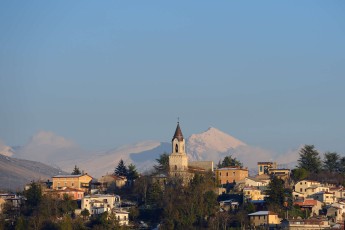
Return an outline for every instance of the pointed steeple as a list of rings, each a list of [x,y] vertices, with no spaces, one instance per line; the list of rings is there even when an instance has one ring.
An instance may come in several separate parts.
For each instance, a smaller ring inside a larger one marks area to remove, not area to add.
[[[174,136],[173,136],[172,140],[174,140],[176,137],[178,141],[182,141],[184,139],[183,136],[179,123],[178,121],[177,125]]]

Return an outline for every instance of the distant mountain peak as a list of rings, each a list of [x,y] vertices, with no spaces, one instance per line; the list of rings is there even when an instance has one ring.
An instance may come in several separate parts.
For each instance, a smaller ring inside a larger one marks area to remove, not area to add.
[[[223,153],[241,146],[246,146],[245,143],[218,129],[213,127],[209,127],[206,131],[198,134],[194,134],[189,137],[187,141],[187,152],[193,160],[205,160],[210,152],[221,152]]]

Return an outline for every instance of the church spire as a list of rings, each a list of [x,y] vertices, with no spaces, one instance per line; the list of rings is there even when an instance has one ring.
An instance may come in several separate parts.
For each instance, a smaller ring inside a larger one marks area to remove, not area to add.
[[[172,139],[173,141],[176,137],[178,141],[182,141],[184,139],[183,136],[179,123],[179,121],[177,122],[177,126],[175,132],[175,133]]]

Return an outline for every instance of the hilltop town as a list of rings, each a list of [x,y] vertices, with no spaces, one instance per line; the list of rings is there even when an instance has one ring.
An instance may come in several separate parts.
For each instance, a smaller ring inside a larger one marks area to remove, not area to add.
[[[58,174],[46,181],[33,181],[25,186],[21,192],[5,191],[0,194],[0,229],[231,229],[342,229],[345,218],[345,158],[334,152],[325,152],[323,160],[313,145],[305,145],[299,153],[298,165],[293,169],[281,167],[279,163],[265,159],[257,159],[257,175],[250,175],[247,166],[231,155],[225,157],[216,164],[212,161],[189,161],[186,151],[186,143],[179,122],[171,141],[171,152],[161,154],[151,171],[139,174],[134,164],[127,165],[123,160],[119,161],[112,174],[106,174],[97,179],[88,173],[88,169],[80,170],[77,164],[70,174]]]

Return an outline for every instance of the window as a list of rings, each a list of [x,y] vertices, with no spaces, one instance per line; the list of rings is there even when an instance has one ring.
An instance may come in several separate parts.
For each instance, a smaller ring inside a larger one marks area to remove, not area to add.
[[[300,182],[300,185],[302,185],[302,182]]]
[[[118,220],[120,220],[120,216],[118,216]]]
[[[228,172],[227,171],[226,176],[228,176]]]
[[[300,192],[302,192],[302,188],[300,188]]]
[[[175,165],[175,170],[177,170],[177,165]]]
[[[260,172],[262,172],[262,166],[260,166]]]
[[[219,176],[221,176],[221,172],[219,172]]]
[[[124,216],[124,220],[128,219],[126,218],[128,217]]]
[[[73,181],[71,185],[72,185],[73,188],[74,184]]]

